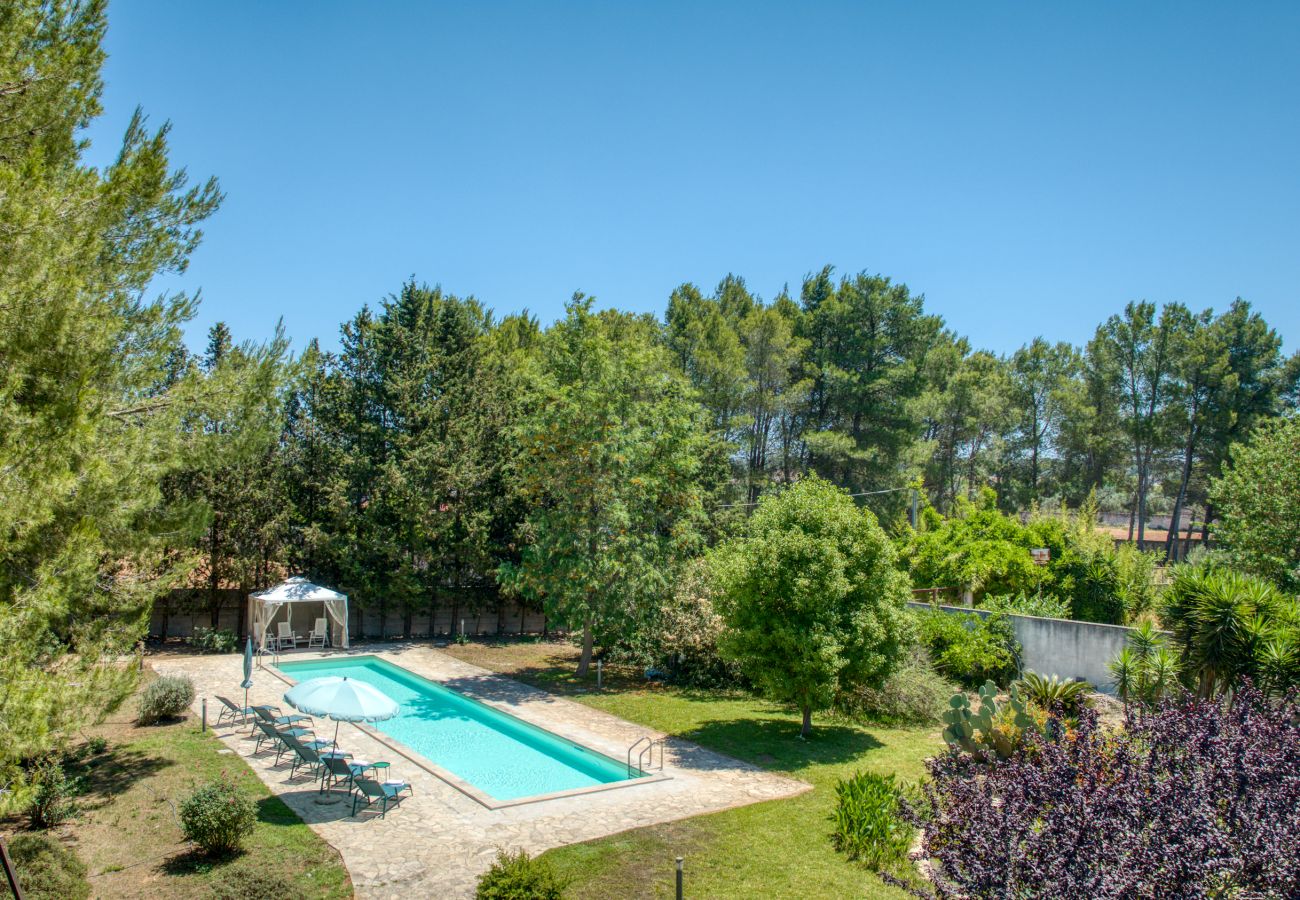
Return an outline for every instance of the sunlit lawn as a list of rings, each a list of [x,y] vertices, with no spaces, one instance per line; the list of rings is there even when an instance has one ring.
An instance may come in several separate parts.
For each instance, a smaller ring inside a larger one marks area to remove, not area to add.
[[[553,850],[545,855],[574,880],[571,893],[577,898],[672,897],[674,857],[685,856],[686,895],[697,897],[907,897],[836,853],[828,841],[836,780],[864,768],[913,781],[923,775],[923,758],[941,748],[939,729],[904,729],[861,726],[840,720],[818,719],[812,739],[800,740],[798,718],[792,711],[745,696],[645,686],[634,671],[606,671],[606,689],[596,692],[593,678],[581,681],[572,676],[573,654],[568,646],[553,644],[512,643],[496,645],[473,644],[447,649],[450,653],[625,718],[812,784],[814,789],[796,798],[762,803]]]
[[[348,875],[338,855],[265,786],[239,756],[227,750],[210,732],[202,733],[195,718],[142,728],[130,722],[135,704],[130,702],[108,722],[86,732],[107,738],[108,750],[97,755],[84,749],[72,771],[82,785],[75,816],[54,832],[73,846],[88,868],[94,897],[147,897],[192,898],[208,897],[237,870],[278,872],[294,885],[295,897],[340,898],[353,896]],[[258,804],[258,823],[241,856],[213,861],[192,852],[181,831],[177,815],[178,804],[197,785],[224,773]],[[9,828],[21,827],[22,822],[10,821]]]

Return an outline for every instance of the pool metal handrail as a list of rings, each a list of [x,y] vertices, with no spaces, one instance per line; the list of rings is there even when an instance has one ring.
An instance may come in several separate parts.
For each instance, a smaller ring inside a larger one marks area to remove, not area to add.
[[[635,771],[638,776],[643,776],[647,773],[643,762],[648,762],[650,767],[654,767],[654,750],[657,745],[659,749],[659,762],[658,771],[662,772],[664,764],[664,748],[665,738],[654,738],[646,734],[640,738],[629,747],[627,754],[627,772],[629,776],[633,775],[634,769],[632,761],[632,753],[638,750]]]

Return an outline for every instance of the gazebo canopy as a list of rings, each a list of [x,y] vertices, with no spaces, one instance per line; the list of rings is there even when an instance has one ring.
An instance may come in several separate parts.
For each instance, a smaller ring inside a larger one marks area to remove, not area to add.
[[[250,612],[249,620],[253,623],[255,641],[264,649],[273,622],[280,611],[284,608],[286,617],[292,626],[295,609],[302,604],[319,604],[322,611],[334,624],[333,634],[335,646],[348,648],[348,612],[346,595],[313,583],[301,576],[295,576],[272,588],[249,594]]]

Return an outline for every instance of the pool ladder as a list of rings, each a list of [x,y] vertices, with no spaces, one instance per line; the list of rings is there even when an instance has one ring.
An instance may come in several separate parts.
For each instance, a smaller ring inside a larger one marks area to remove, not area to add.
[[[642,776],[646,774],[647,766],[654,767],[654,751],[657,746],[659,753],[659,760],[658,771],[662,772],[664,764],[664,752],[665,738],[653,738],[647,735],[640,738],[630,746],[627,752],[627,771],[630,778],[634,775]],[[635,766],[632,761],[634,751],[637,755]]]

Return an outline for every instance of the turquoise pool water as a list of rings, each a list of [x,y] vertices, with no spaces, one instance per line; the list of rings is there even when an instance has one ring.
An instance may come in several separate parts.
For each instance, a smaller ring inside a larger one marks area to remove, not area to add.
[[[618,762],[481,703],[384,660],[365,656],[361,657],[280,663],[279,670],[298,681],[325,676],[345,676],[373,685],[402,706],[398,717],[370,725],[501,802],[538,795],[629,780],[625,762]]]

